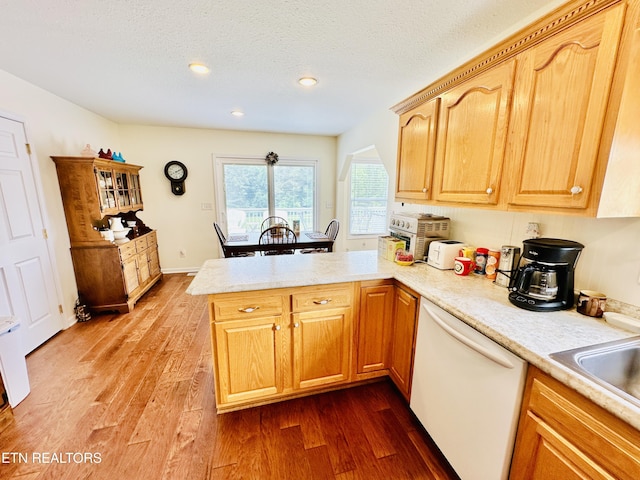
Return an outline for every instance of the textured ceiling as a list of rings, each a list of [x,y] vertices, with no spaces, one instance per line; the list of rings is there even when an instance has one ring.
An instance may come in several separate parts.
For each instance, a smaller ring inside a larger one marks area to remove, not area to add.
[[[332,135],[343,133],[379,109],[385,109],[404,99],[511,31],[514,25],[552,9],[560,0],[307,0],[212,1],[206,0],[0,0],[0,69],[12,74],[113,121],[123,123]],[[212,72],[198,77],[186,67],[191,62],[205,62]],[[318,85],[310,89],[297,85],[297,78],[308,74],[319,79]],[[229,115],[234,108],[246,112],[240,119]]]

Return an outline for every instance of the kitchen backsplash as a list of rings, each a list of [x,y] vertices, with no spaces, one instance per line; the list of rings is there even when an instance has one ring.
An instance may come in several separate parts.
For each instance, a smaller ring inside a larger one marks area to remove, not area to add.
[[[609,298],[640,308],[640,218],[608,219],[599,219],[556,215],[489,211],[477,209],[405,205],[396,204],[392,211],[399,212],[419,211],[451,217],[451,239],[459,240],[476,246],[490,247],[499,247],[503,245],[513,245],[522,247],[522,241],[527,238],[526,234],[528,223],[533,222],[540,224],[540,237],[562,238],[579,242],[586,245],[576,267],[575,290],[586,289],[604,292]]]

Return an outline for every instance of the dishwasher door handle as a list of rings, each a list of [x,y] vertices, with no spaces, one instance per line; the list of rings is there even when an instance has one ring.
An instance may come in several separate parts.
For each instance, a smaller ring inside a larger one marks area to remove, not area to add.
[[[456,340],[474,350],[485,357],[506,368],[513,369],[514,367],[513,363],[507,358],[499,353],[492,351],[469,338],[454,329],[448,325],[434,312],[425,305],[422,305],[437,325]]]

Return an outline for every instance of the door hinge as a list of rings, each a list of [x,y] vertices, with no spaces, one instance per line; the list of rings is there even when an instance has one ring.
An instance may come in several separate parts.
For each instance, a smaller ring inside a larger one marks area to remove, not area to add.
[[[59,313],[62,314],[64,313],[63,308],[64,307],[60,304],[58,305]]]
[[[43,237],[43,239],[47,240],[48,238],[48,233],[46,228],[45,227],[42,231]]]
[[[25,145],[27,153],[29,154],[27,155],[31,155],[31,148],[29,143],[26,143]]]

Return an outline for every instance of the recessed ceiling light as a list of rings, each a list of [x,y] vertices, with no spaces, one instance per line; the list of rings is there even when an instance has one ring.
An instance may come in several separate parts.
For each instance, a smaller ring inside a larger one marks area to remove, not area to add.
[[[189,63],[189,67],[193,72],[197,73],[202,74],[208,73],[210,70],[206,65],[198,63],[191,63],[190,65]]]
[[[244,112],[243,112],[239,110],[233,110],[232,112],[231,110],[231,115],[238,117],[240,117],[244,116]]]
[[[318,83],[317,79],[316,79],[312,77],[303,77],[298,80],[298,81],[301,85],[306,86],[313,86],[317,84]]]

